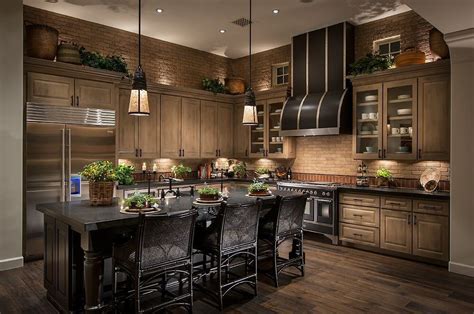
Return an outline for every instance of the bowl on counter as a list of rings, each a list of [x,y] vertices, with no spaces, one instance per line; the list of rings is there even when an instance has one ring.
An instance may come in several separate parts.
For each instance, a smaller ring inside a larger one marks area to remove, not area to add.
[[[405,109],[397,109],[397,114],[400,115],[408,115],[412,114],[412,109],[407,108]]]

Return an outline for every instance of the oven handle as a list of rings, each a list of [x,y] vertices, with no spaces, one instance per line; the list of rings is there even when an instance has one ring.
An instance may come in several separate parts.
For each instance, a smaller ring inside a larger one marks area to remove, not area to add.
[[[314,198],[314,200],[318,202],[329,203],[333,203],[333,200],[331,199],[318,198]]]

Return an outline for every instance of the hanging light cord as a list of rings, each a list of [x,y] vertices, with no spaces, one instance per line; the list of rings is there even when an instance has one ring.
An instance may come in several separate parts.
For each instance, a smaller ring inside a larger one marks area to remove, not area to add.
[[[250,21],[249,30],[249,87],[251,90],[252,86],[252,22],[252,0],[249,0],[250,6],[250,12],[249,17]]]
[[[139,13],[138,11],[139,17],[139,21],[138,38],[138,64],[141,69],[141,0],[139,0]]]

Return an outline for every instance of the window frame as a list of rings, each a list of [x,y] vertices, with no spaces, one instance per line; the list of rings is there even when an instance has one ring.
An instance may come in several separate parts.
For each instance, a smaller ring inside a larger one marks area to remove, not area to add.
[[[289,84],[290,76],[290,66],[289,62],[281,62],[283,63],[272,64],[272,85],[273,87],[282,86]],[[277,74],[279,68],[283,68],[287,67],[287,72],[280,75]],[[283,78],[283,83],[278,84],[278,80],[279,76]],[[285,80],[285,76],[286,78],[286,83]]]
[[[388,44],[388,49],[389,49],[387,54],[381,54],[381,55],[385,56],[389,56],[392,60],[394,57],[394,53],[399,54],[402,52],[401,41],[401,36],[399,35],[394,35],[396,36],[392,36],[376,40],[373,41],[373,54],[378,53],[380,54],[380,46],[386,44]],[[394,51],[392,52],[390,49],[392,43],[394,43],[395,42],[399,42],[400,44],[400,50],[398,51]]]

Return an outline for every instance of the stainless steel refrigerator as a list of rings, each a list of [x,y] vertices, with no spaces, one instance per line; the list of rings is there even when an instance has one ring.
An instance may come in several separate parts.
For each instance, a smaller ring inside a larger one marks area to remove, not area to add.
[[[88,182],[81,180],[78,174],[86,164],[99,160],[115,161],[115,111],[109,110],[45,105],[28,103],[26,107],[27,116],[25,158],[25,174],[26,200],[24,207],[24,256],[27,261],[42,258],[44,249],[43,238],[43,214],[35,210],[36,205],[42,203],[88,199]]]

